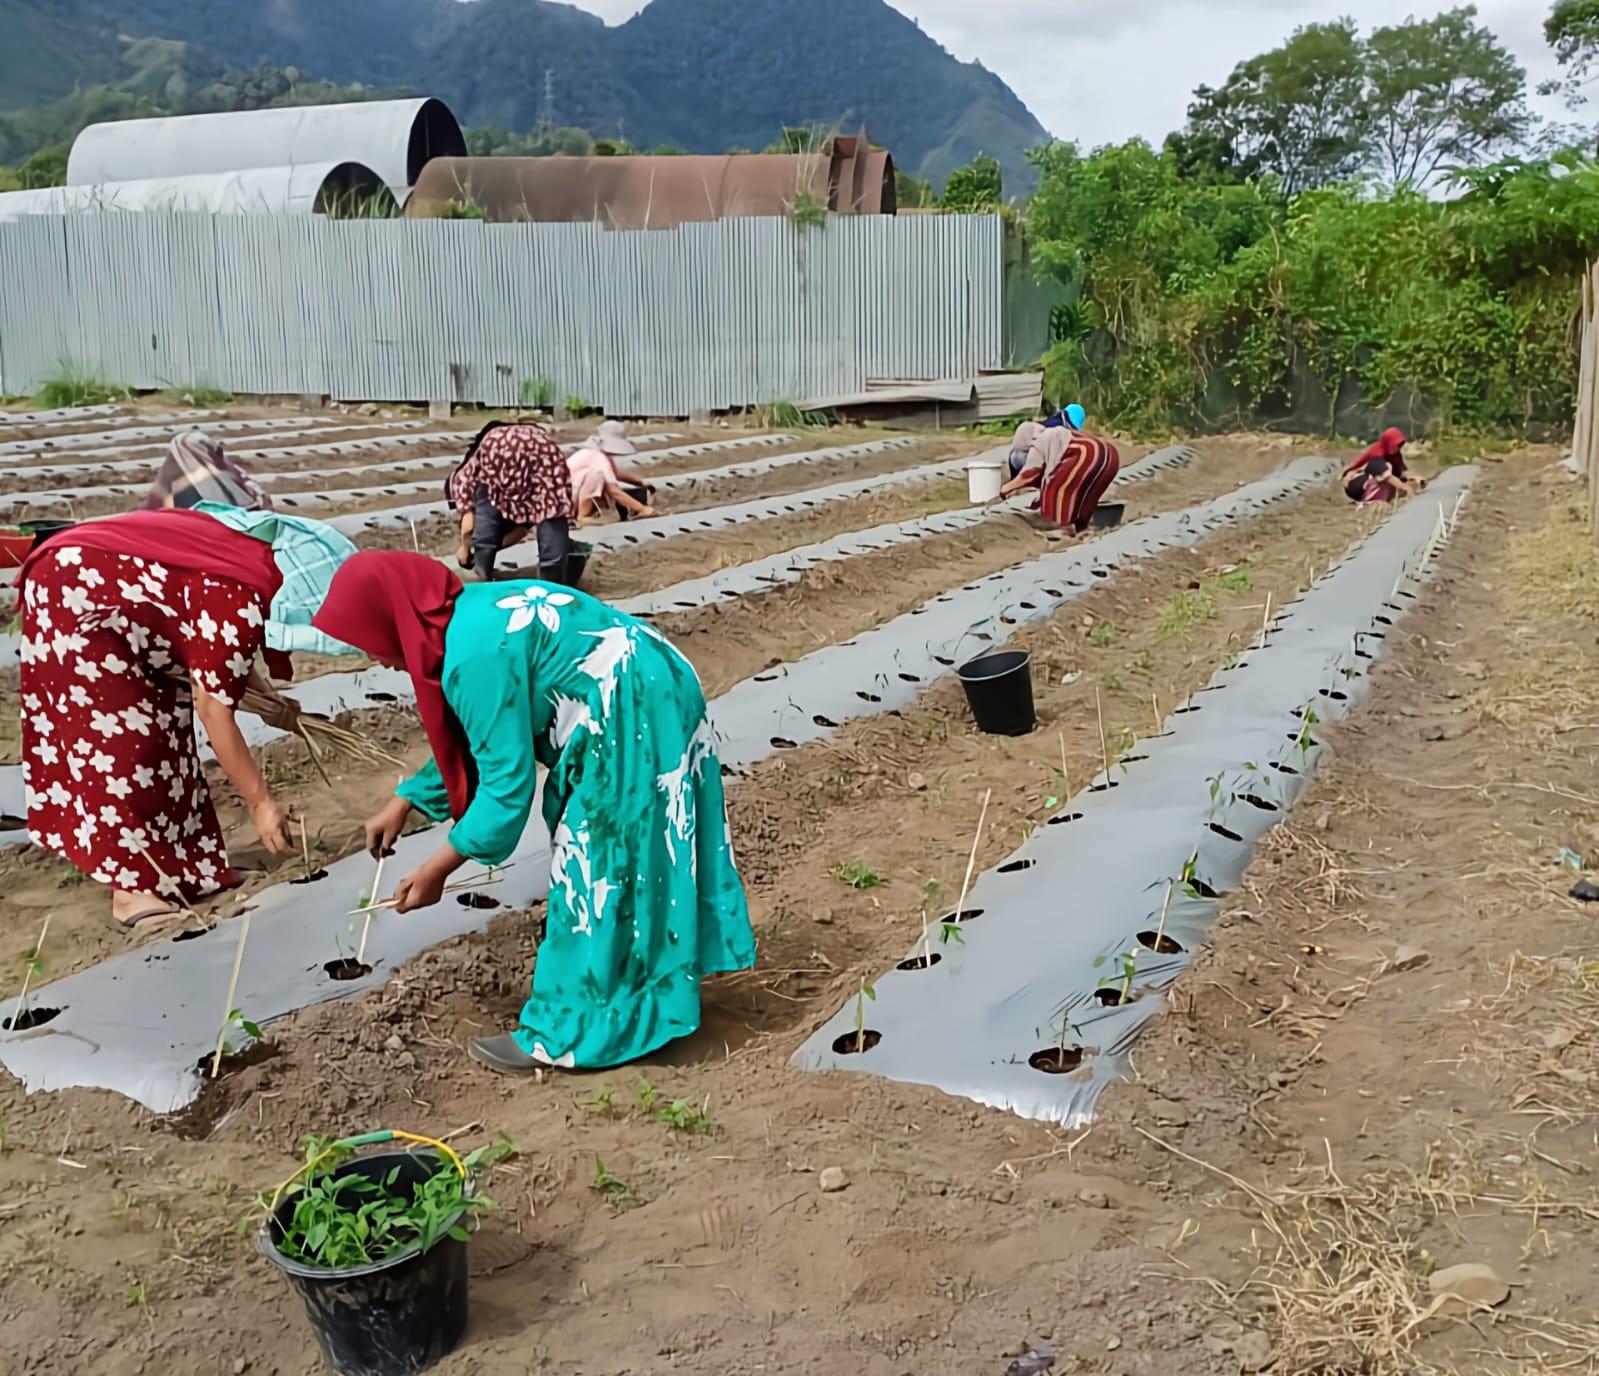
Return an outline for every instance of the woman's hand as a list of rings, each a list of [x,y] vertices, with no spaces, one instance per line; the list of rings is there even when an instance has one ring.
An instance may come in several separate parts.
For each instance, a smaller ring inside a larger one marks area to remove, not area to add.
[[[438,903],[442,898],[447,880],[464,863],[464,859],[450,844],[446,843],[424,863],[401,880],[395,892],[398,913],[404,913]]]
[[[394,854],[394,844],[402,834],[411,811],[411,804],[404,798],[396,795],[382,810],[367,820],[365,826],[366,846],[369,854],[376,858]]]
[[[437,904],[443,897],[446,874],[429,861],[402,879],[395,890],[396,911],[401,914]]]
[[[263,844],[269,853],[280,854],[287,852],[293,847],[289,831],[289,818],[287,812],[268,794],[250,807],[251,817]]]

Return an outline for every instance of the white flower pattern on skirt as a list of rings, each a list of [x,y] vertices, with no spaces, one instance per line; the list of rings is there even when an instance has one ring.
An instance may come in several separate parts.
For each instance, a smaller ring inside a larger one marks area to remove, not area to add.
[[[570,605],[574,600],[573,595],[537,584],[528,584],[522,592],[498,600],[495,606],[512,611],[506,627],[508,634],[515,634],[528,628],[536,620],[547,632],[558,632],[561,624],[558,608]]]
[[[180,570],[129,556],[67,545],[36,567],[23,589],[23,635],[19,654],[24,700],[22,759],[30,835],[103,884],[169,894],[174,886],[190,901],[231,882],[220,830],[197,757],[190,689],[166,670],[177,665],[228,707],[237,703],[264,635],[265,611],[254,591],[228,579]]]

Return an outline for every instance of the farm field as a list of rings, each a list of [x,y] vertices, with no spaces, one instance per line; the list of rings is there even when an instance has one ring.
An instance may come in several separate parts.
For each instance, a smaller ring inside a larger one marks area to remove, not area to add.
[[[963,461],[1001,441],[950,433],[635,425],[661,515],[578,533],[596,544],[585,590],[650,618],[697,666],[728,763],[732,837],[761,949],[756,969],[707,981],[700,1033],[620,1071],[505,1081],[466,1061],[464,1041],[513,1022],[538,950],[540,903],[450,914],[454,936],[426,937],[433,910],[402,918],[419,953],[296,1010],[239,1005],[265,1021],[259,1051],[167,1116],[100,1087],[27,1092],[0,1073],[0,1366],[9,1371],[312,1373],[320,1361],[297,1299],[241,1228],[255,1194],[292,1170],[300,1137],[390,1127],[518,1144],[487,1185],[498,1205],[471,1245],[473,1323],[441,1373],[991,1373],[1047,1344],[1058,1372],[1591,1371],[1599,1341],[1599,1197],[1593,1185],[1599,972],[1569,863],[1599,848],[1599,792],[1592,784],[1599,573],[1572,482],[1545,448],[1449,470],[1414,502],[1376,517],[1343,501],[1328,447],[1255,435],[1122,447],[1123,527],[1054,546],[1019,508],[970,509]],[[114,414],[0,422],[0,521],[124,509],[156,465],[160,442],[106,432],[226,420],[228,449],[362,546],[454,551],[440,490],[471,424],[244,407],[182,422]],[[250,949],[267,948],[284,899],[343,913],[372,866],[359,853],[362,823],[393,787],[392,769],[327,759],[325,780],[299,741],[260,735],[272,785],[305,821],[313,887],[302,856],[268,858],[215,767],[210,777],[243,886],[204,910],[218,925],[191,944],[231,952],[243,910],[260,915]],[[98,920],[103,897],[14,828],[0,832],[0,998],[14,995],[49,916],[31,998],[62,1020],[0,1038],[45,1047],[72,1025],[74,983],[120,957],[140,1020],[139,971],[194,956],[164,935],[127,950]],[[413,767],[426,757],[413,712],[355,660],[305,664],[296,690]],[[1030,650],[1038,727],[1022,737],[979,734],[951,665],[1005,641]],[[1514,1290],[1471,1324],[1438,1323],[1423,1261],[1486,1264]],[[975,1010],[1056,1002],[1084,943],[1099,954],[1055,1024],[1015,1048]],[[1233,713],[1276,745],[1208,775],[1206,732]],[[0,732],[0,814],[21,809],[16,725]],[[343,915],[302,961],[312,968],[343,954]],[[17,701],[15,634],[0,643],[0,697]],[[936,1087],[944,1077],[977,1084],[1034,1117]],[[1028,1061],[1053,1050],[1065,1075]]]

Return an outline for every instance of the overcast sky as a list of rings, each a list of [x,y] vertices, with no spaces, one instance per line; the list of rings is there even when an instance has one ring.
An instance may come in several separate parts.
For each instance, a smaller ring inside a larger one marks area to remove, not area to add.
[[[1090,146],[1141,135],[1156,143],[1183,121],[1190,93],[1199,84],[1219,85],[1238,62],[1278,44],[1299,25],[1350,14],[1363,30],[1452,6],[1392,0],[1343,0],[1342,4],[1306,0],[888,0],[962,60],[978,60],[1004,78],[1053,134]],[[1529,89],[1557,70],[1540,32],[1551,0],[1478,0],[1479,17],[1512,49],[1529,73]],[[618,23],[641,8],[640,0],[576,0],[582,7]],[[1560,117],[1559,101],[1533,99],[1540,113]]]

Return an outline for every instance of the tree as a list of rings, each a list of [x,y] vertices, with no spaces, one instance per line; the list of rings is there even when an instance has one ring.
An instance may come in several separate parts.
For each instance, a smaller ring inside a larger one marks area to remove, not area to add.
[[[1189,108],[1188,147],[1206,151],[1207,159],[1241,177],[1275,173],[1288,194],[1351,176],[1362,165],[1369,127],[1363,68],[1364,54],[1352,20],[1302,26],[1280,47],[1239,64],[1221,88],[1199,87]]]
[[[1367,165],[1390,184],[1426,185],[1440,172],[1470,165],[1497,148],[1518,142],[1529,132],[1533,119],[1525,104],[1525,71],[1487,28],[1474,22],[1477,12],[1472,4],[1423,19],[1374,30],[1366,41],[1366,106],[1369,117]]]
[[[996,158],[981,153],[969,165],[952,171],[947,181],[941,203],[942,209],[948,213],[982,214],[994,212],[1003,204],[1003,184],[1001,167]]]
[[[1557,0],[1544,25],[1545,38],[1554,50],[1557,60],[1567,73],[1565,82],[1553,81],[1540,85],[1540,93],[1550,95],[1564,88],[1569,105],[1577,106],[1587,101],[1583,88],[1592,80],[1599,63],[1599,0]]]

